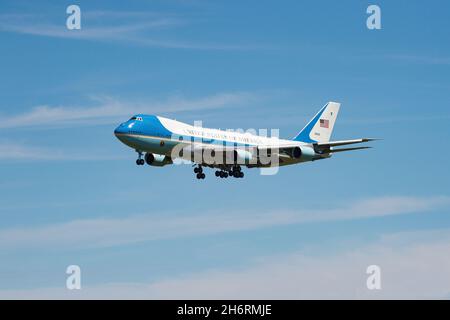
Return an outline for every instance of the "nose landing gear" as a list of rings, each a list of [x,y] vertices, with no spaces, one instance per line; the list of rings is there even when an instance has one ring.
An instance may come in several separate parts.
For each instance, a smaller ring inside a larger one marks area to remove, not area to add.
[[[142,159],[143,153],[141,151],[137,150],[136,151],[138,154],[138,159],[136,161],[136,165],[144,165],[145,163],[144,159]]]

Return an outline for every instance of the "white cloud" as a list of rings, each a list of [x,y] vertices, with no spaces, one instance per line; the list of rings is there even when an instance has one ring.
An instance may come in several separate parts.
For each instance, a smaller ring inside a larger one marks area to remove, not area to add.
[[[0,143],[0,160],[21,159],[48,159],[51,155],[45,150],[34,147],[24,147],[26,146],[10,143]]]
[[[400,298],[443,298],[450,292],[450,256],[442,253],[450,251],[450,239],[448,237],[426,245],[416,244],[405,247],[392,247],[389,243],[385,242],[340,253],[316,257],[309,256],[299,253],[283,256],[268,257],[255,266],[236,271],[227,271],[219,270],[196,274],[186,277],[161,281],[153,284],[147,289],[147,293],[159,298],[199,299],[203,298],[240,299],[310,299],[321,298],[325,299]],[[374,264],[381,268],[381,291],[371,291],[366,288],[367,267]],[[132,294],[133,290],[127,291]]]
[[[60,126],[70,124],[79,124],[116,123],[125,119],[123,118],[139,113],[148,113],[152,114],[165,113],[171,113],[185,111],[190,111],[228,107],[245,104],[255,100],[256,96],[252,94],[243,92],[238,92],[234,93],[221,93],[196,99],[187,99],[181,96],[175,96],[170,98],[165,101],[130,102],[126,102],[107,96],[96,96],[91,98],[97,105],[90,107],[62,106],[38,106],[25,113],[17,115],[0,117],[0,128],[6,128],[36,126]]]
[[[45,148],[14,142],[0,142],[0,160],[24,160],[28,161],[43,160],[48,160],[55,161],[62,160],[79,161],[104,160],[118,159],[122,157],[107,155],[103,155],[93,152],[85,150],[85,151],[74,152],[73,150],[67,151],[60,149]]]
[[[407,54],[392,54],[390,55],[386,55],[385,57],[403,62],[412,63],[426,64],[431,65],[450,65],[450,59],[449,57],[427,56],[411,55]]]
[[[210,270],[149,283],[112,283],[93,286],[83,286],[82,291],[68,291],[62,286],[58,288],[45,288],[25,290],[0,290],[0,298],[5,299],[142,299],[326,299],[402,299],[429,298],[447,298],[450,291],[450,255],[446,254],[450,249],[449,229],[438,231],[438,236],[432,232],[416,236],[415,232],[389,235],[379,242],[325,255],[312,255],[299,252],[262,258],[257,263],[238,270]],[[366,286],[367,275],[366,268],[374,263],[381,268],[381,290],[369,291]],[[408,245],[399,246],[387,240],[388,238],[400,239]],[[426,243],[409,239],[429,239]]]
[[[80,30],[67,30],[65,23],[52,23],[49,16],[29,14],[4,14],[0,15],[0,31],[13,32],[23,34],[56,38],[84,40],[130,44],[155,47],[178,49],[221,50],[235,50],[246,49],[246,46],[236,45],[230,45],[214,43],[196,43],[191,41],[179,40],[176,36],[172,39],[164,38],[159,35],[158,31],[162,29],[168,29],[181,26],[186,25],[186,20],[170,14],[166,14],[151,12],[125,12],[103,11],[82,11],[82,22]]]
[[[188,216],[165,213],[161,215],[143,215],[118,219],[97,219],[77,220],[64,223],[43,226],[0,230],[0,248],[4,250],[15,250],[23,248],[58,249],[90,248],[115,246],[145,241],[173,238],[200,236],[230,232],[257,229],[276,226],[328,221],[356,219],[429,211],[438,208],[444,208],[450,206],[450,196],[424,198],[410,197],[384,197],[358,201],[338,209],[306,210],[291,211],[281,209],[269,212],[246,212],[212,211],[205,215],[192,215]]]

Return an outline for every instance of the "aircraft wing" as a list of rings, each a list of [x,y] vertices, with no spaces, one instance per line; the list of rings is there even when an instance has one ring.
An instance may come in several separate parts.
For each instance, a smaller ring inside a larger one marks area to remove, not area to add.
[[[363,138],[359,139],[345,140],[312,143],[309,147],[309,152],[313,154],[316,153],[318,158],[322,158],[327,154],[339,152],[366,149],[371,148],[366,146],[362,147],[334,148],[336,147],[367,142],[377,140],[372,138]],[[260,153],[258,151],[268,150],[272,153],[289,156],[294,156],[297,148],[299,148],[299,144],[294,142],[293,144],[285,143],[278,145],[262,145],[249,147],[248,151],[255,155]],[[213,145],[203,145],[195,147],[192,151],[195,152],[202,152],[208,150],[214,154],[218,152],[222,153],[229,152],[235,152],[239,150],[244,150],[245,148],[241,147]]]
[[[311,145],[314,150],[317,154],[326,154],[347,151],[367,149],[372,148],[367,146],[361,147],[335,148],[336,147],[373,141],[379,139],[367,138],[363,138],[359,139],[345,140],[336,141],[320,142],[312,143]],[[256,147],[260,150],[267,149],[278,149],[277,153],[291,155],[296,147],[298,147],[298,144],[291,144],[293,145],[286,144],[276,146],[260,146]]]
[[[332,147],[339,146],[354,144],[362,143],[377,140],[379,139],[369,138],[362,138],[360,139],[344,140],[334,141],[322,142],[318,142],[312,143],[312,146],[320,150],[324,150],[329,149]],[[277,148],[281,150],[287,150],[300,146],[296,143],[292,143],[292,145],[288,144],[281,144],[277,146],[276,145],[258,146],[258,149],[264,149]]]

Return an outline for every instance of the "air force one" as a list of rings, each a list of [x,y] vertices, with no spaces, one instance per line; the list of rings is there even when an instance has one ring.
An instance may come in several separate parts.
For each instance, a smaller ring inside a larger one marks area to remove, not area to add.
[[[328,102],[292,140],[287,140],[247,133],[234,132],[193,126],[178,121],[157,116],[140,114],[119,125],[114,132],[115,136],[124,144],[134,149],[138,154],[137,165],[163,166],[173,164],[175,159],[192,161],[197,179],[205,179],[204,167],[216,168],[215,176],[223,178],[230,177],[241,178],[245,175],[240,166],[251,168],[262,168],[282,166],[330,158],[333,153],[371,148],[366,146],[335,148],[338,147],[367,142],[375,139],[368,138],[334,141],[330,140],[340,107],[340,103]]]

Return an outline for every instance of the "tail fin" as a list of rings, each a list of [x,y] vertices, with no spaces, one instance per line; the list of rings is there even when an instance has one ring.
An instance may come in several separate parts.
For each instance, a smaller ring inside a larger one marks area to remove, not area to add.
[[[321,142],[325,142],[330,141],[331,136],[333,129],[340,107],[340,103],[334,102],[328,102],[309,122],[300,132],[293,140],[298,141],[309,143]]]

